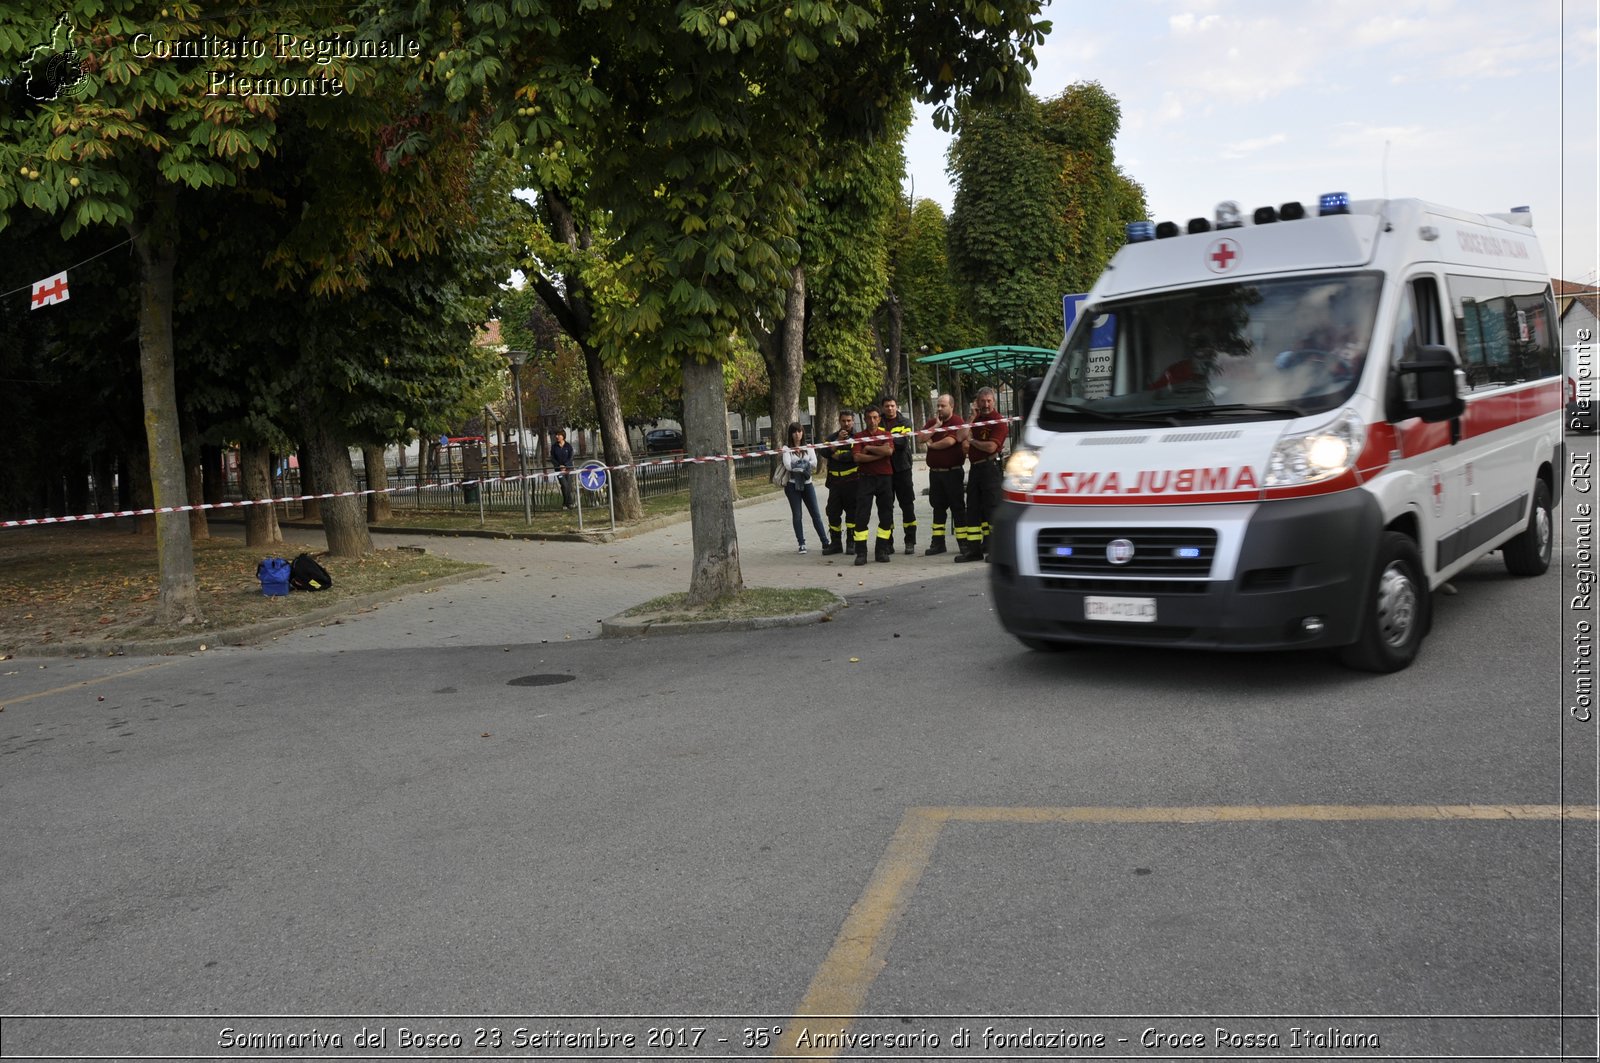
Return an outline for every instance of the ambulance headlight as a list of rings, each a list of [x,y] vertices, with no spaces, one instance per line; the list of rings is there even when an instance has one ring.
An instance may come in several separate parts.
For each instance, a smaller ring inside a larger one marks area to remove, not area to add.
[[[1352,411],[1347,411],[1332,423],[1314,430],[1282,439],[1275,446],[1266,468],[1265,487],[1279,487],[1313,483],[1340,475],[1352,468],[1365,440],[1366,424]]]
[[[1009,458],[1004,466],[1003,487],[1008,490],[1023,492],[1032,490],[1036,481],[1036,474],[1040,459],[1037,451],[1025,448],[1018,448]]]

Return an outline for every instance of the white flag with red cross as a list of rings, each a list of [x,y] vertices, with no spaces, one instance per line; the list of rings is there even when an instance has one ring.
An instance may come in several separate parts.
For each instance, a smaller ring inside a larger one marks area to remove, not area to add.
[[[33,283],[29,309],[37,309],[50,304],[67,301],[70,297],[66,270],[53,276]]]

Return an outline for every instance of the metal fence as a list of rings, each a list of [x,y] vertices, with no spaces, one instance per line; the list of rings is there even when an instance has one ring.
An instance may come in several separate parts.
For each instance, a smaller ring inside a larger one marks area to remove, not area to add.
[[[480,482],[457,465],[449,469],[392,471],[387,478],[392,508],[434,512],[479,511],[480,496],[484,512],[522,513],[524,482],[501,479],[492,471]],[[646,500],[688,491],[688,463],[653,459],[633,469],[642,499]],[[533,512],[546,512],[562,508],[560,485],[549,475],[527,482]],[[774,459],[763,454],[737,455],[732,459],[736,480],[765,482]],[[290,498],[303,494],[299,469],[289,469],[273,481],[274,497]],[[279,519],[296,520],[303,516],[302,502],[292,501],[278,504]],[[225,496],[230,502],[243,499],[238,480],[230,479]],[[365,491],[370,485],[364,470],[356,469],[356,488]],[[605,505],[604,493],[589,493],[584,505]]]

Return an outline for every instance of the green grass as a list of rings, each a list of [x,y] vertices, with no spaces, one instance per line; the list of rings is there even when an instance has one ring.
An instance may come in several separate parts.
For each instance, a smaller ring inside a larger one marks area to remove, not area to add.
[[[820,589],[747,588],[736,595],[701,606],[689,606],[687,593],[669,594],[644,603],[624,612],[624,616],[674,622],[745,619],[797,615],[825,609],[837,604],[837,595]]]
[[[385,549],[357,559],[316,555],[333,578],[333,588],[322,592],[295,592],[279,597],[264,597],[255,575],[257,563],[268,555],[291,558],[302,549],[288,543],[256,548],[225,537],[194,542],[197,589],[202,621],[199,625],[162,626],[155,619],[159,582],[155,538],[105,527],[67,526],[0,531],[0,653],[31,646],[149,641],[188,636],[295,616],[365,594],[390,591],[449,575],[486,568],[405,549]]]

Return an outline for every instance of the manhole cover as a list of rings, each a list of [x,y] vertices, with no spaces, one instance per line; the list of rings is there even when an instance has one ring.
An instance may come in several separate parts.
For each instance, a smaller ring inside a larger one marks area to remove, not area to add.
[[[575,676],[564,674],[536,674],[515,678],[509,681],[507,685],[535,687],[542,686],[557,685],[575,680]]]

